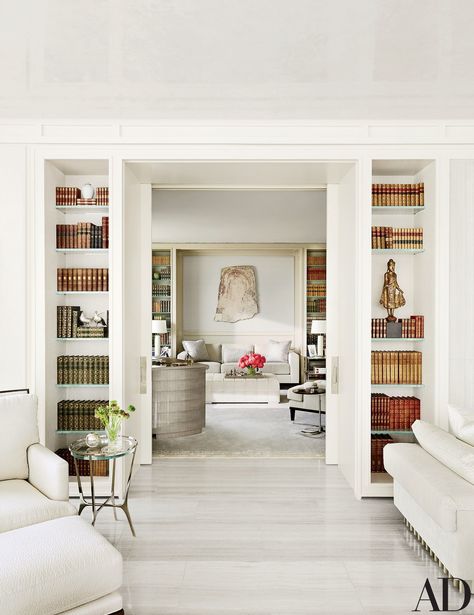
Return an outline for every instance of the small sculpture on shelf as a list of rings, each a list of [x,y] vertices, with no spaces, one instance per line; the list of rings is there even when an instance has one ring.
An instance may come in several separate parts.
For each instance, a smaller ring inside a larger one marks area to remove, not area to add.
[[[396,322],[396,318],[394,315],[394,310],[404,306],[406,302],[404,297],[404,293],[398,284],[395,268],[396,262],[392,259],[390,259],[387,264],[387,270],[384,275],[384,283],[380,299],[380,303],[388,311],[387,322]]]

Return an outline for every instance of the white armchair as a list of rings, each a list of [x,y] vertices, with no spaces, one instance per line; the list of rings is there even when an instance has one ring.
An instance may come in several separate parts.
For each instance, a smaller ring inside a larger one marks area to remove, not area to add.
[[[0,395],[0,432],[3,436],[0,452],[0,533],[53,519],[77,514],[76,509],[69,503],[68,482],[68,466],[66,462],[39,443],[37,420],[37,403],[35,395],[23,394]]]

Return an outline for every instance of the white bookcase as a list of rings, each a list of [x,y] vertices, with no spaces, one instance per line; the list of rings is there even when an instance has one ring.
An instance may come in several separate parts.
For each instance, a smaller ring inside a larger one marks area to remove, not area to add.
[[[436,423],[435,410],[436,385],[435,380],[435,355],[436,335],[434,320],[436,306],[437,278],[435,271],[437,261],[436,200],[436,161],[425,160],[373,159],[372,164],[372,184],[403,184],[424,183],[424,206],[371,206],[372,226],[406,228],[423,227],[423,249],[372,249],[371,298],[371,318],[386,318],[387,312],[379,302],[388,259],[395,259],[398,282],[404,293],[406,305],[394,312],[397,319],[417,315],[424,315],[424,339],[410,338],[395,339],[381,338],[373,339],[369,330],[372,351],[422,351],[422,384],[370,384],[371,393],[383,393],[396,396],[415,396],[421,400],[421,418]],[[371,428],[371,398],[366,398],[367,410],[363,423],[362,496],[391,496],[393,491],[391,476],[382,472],[371,472],[371,436],[375,434],[388,433],[395,442],[414,441],[412,430],[383,430]]]

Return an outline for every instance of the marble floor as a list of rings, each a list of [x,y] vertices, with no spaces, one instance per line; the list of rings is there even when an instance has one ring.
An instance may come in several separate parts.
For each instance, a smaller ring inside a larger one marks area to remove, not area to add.
[[[428,577],[436,584],[440,572],[406,529],[390,499],[355,500],[350,489],[336,467],[327,466],[320,459],[157,458],[151,466],[141,466],[132,485],[130,507],[138,537],[133,538],[124,519],[114,522],[110,510],[100,514],[97,526],[124,555],[124,602],[126,615],[221,615],[406,614],[415,608],[424,580]]]

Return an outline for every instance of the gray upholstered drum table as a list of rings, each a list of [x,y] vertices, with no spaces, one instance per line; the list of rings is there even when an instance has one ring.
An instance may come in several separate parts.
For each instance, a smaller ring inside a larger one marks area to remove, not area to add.
[[[157,435],[176,437],[201,433],[205,425],[205,408],[206,380],[205,376],[208,366],[200,363],[175,365],[171,364],[152,366],[152,412],[153,416],[152,421],[153,433]]]

